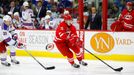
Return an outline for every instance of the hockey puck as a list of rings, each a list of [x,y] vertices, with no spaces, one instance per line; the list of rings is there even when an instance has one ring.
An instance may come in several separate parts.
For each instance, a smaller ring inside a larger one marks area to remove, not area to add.
[[[54,44],[52,43],[50,43],[46,45],[46,50],[48,51],[53,50],[54,46]]]

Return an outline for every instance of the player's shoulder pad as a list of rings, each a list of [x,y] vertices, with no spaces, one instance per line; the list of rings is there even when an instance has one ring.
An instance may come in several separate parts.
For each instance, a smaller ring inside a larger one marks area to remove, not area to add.
[[[10,28],[5,24],[3,22],[2,28],[1,26],[2,30],[8,30]]]

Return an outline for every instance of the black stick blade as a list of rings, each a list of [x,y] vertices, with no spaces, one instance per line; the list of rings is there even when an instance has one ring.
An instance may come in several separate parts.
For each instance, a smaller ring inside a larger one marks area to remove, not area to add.
[[[123,67],[121,67],[113,70],[116,70],[114,71],[121,72],[122,69],[123,71]]]
[[[50,66],[52,67],[47,67],[44,69],[49,70],[55,69],[55,66]]]

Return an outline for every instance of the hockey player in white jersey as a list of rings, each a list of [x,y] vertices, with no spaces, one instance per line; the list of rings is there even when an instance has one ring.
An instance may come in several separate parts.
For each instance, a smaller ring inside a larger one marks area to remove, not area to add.
[[[19,14],[19,12],[15,12],[14,14],[13,23],[14,27],[18,29],[19,27],[19,29],[22,28],[22,19]]]
[[[32,9],[29,9],[29,4],[26,0],[23,4],[24,11],[22,11],[22,24],[25,29],[34,29],[35,28],[33,22],[33,18],[32,17],[34,16],[33,11]]]
[[[5,15],[3,18],[3,23],[4,24],[0,25],[0,50],[1,60],[1,64],[6,66],[10,66],[10,63],[7,62],[7,60],[6,47],[9,46],[10,48],[10,52],[11,62],[17,64],[19,64],[19,61],[15,59],[17,58],[15,58],[16,54],[15,47],[19,48],[23,48],[25,46],[21,43],[17,42],[17,33],[16,35],[15,30],[12,25],[12,20],[10,16],[9,15]]]
[[[50,17],[49,15],[44,16],[46,17],[41,18],[41,22],[40,29],[53,29],[53,25],[52,27],[53,24],[51,24]]]

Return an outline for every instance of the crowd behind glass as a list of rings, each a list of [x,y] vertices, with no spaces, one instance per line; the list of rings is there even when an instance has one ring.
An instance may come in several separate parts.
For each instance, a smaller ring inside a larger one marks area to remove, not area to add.
[[[69,14],[71,14],[73,18],[73,24],[77,29],[81,29],[79,27],[78,7],[78,2],[77,0],[0,0],[0,14],[1,20],[0,18],[0,23],[2,23],[2,17],[7,14],[11,16],[13,21],[12,20],[13,26],[17,29],[28,29],[28,28],[23,27],[23,16],[22,12],[24,11],[24,7],[23,5],[25,1],[29,2],[28,3],[28,9],[32,10],[32,19],[33,27],[29,29],[35,29],[42,30],[43,30],[47,29],[52,30],[56,29],[57,25],[62,21],[63,21],[63,15],[67,12],[65,11],[69,11]],[[102,18],[101,20],[102,12],[102,2],[99,3],[99,8],[96,8],[94,2],[92,2],[92,4],[85,3],[84,6],[84,23],[85,29],[98,30],[102,30]],[[127,0],[121,0],[119,3],[118,0],[114,0],[114,2],[108,4],[108,18],[111,18],[115,20],[117,19],[121,11],[125,8],[125,2],[126,4]],[[90,24],[94,24],[97,26],[87,26]],[[95,18],[94,14],[97,14],[97,18]],[[91,17],[92,21],[89,20]],[[91,13],[92,17],[90,15]],[[88,18],[89,16],[90,18]]]

